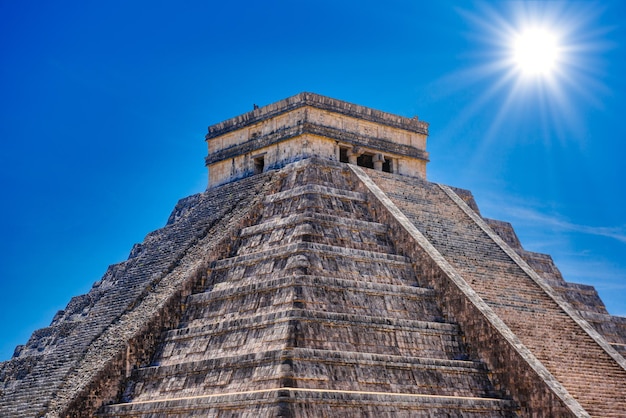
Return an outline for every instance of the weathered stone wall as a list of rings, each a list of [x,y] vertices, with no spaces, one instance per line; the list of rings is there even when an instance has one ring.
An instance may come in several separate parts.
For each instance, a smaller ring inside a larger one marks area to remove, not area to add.
[[[275,117],[279,114],[306,106],[309,106],[324,110],[386,125],[412,131],[428,136],[428,123],[415,118],[408,118],[362,106],[308,92],[304,92],[294,96],[254,110],[211,126],[209,127],[208,138],[224,134],[258,122]]]
[[[209,188],[238,179],[254,173],[254,157],[264,154],[265,167],[278,168],[294,161],[313,156],[338,161],[340,156],[333,144],[373,155],[382,154],[387,158],[396,161],[397,171],[404,175],[425,177],[428,158],[426,150],[427,124],[416,120],[401,117],[308,93],[304,93],[210,127],[206,137],[209,153],[205,161],[209,171]]]
[[[209,188],[228,182],[251,176],[256,173],[255,159],[263,158],[263,171],[276,169],[293,162],[315,156],[337,161],[339,160],[339,153],[337,141],[325,137],[299,132],[297,136],[291,137],[287,140],[270,143],[264,147],[261,140],[245,144],[246,153],[234,155],[233,157],[210,164],[209,169]]]
[[[207,141],[209,155],[244,144],[251,140],[267,136],[286,129],[295,127],[303,123],[306,119],[306,108],[299,108],[283,114],[276,114],[270,118],[262,119],[259,121],[241,125],[237,130],[227,131],[221,135],[212,135]],[[215,128],[209,126],[209,133]]]

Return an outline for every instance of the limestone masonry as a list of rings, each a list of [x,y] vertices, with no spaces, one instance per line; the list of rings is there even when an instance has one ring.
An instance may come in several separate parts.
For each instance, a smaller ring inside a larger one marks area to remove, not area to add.
[[[410,119],[310,93],[303,93],[209,127],[206,137],[209,151],[206,161],[209,172],[209,188],[267,170],[280,168],[291,162],[315,156],[334,161],[346,162],[402,175],[425,178],[428,155],[426,151],[426,140],[428,133],[428,124],[415,118]]]
[[[426,181],[428,124],[415,118],[406,118],[309,93],[302,93],[209,127],[207,135],[209,186],[206,192],[180,200],[164,228],[153,232],[133,248],[127,261],[112,266],[87,294],[74,297],[46,328],[35,331],[25,346],[18,346],[12,359],[0,364],[0,417],[250,417],[265,416],[288,417],[625,417],[626,409],[626,318],[609,315],[593,287],[565,282],[550,256],[524,250],[509,223],[483,218],[470,192]]]

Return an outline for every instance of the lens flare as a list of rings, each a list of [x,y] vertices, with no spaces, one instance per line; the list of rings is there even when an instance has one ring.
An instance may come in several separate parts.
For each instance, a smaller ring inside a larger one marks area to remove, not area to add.
[[[483,142],[498,141],[505,132],[507,137],[528,141],[544,140],[549,147],[556,140],[566,143],[586,141],[589,135],[582,112],[590,106],[602,108],[601,96],[610,93],[602,82],[607,63],[602,54],[615,47],[606,43],[602,36],[615,29],[597,24],[605,9],[596,3],[572,4],[568,2],[482,2],[478,1],[478,7],[457,10],[467,25],[465,50],[461,56],[466,64],[443,78],[441,84],[443,88],[472,95],[447,129],[454,134],[470,123],[474,115],[480,112],[492,112],[491,124],[484,129]],[[544,134],[535,136],[530,130],[541,125]]]
[[[514,39],[513,52],[513,58],[517,66],[524,74],[533,75],[543,75],[548,74],[556,67],[558,60],[559,47],[557,37],[552,33],[546,30],[538,28],[532,28],[521,33]]]

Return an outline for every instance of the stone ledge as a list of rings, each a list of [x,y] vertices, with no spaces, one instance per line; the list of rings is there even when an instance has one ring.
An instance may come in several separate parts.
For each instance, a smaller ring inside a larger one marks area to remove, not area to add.
[[[188,303],[208,303],[212,301],[217,300],[232,298],[235,292],[237,296],[242,295],[291,286],[298,286],[321,287],[325,289],[330,289],[349,290],[353,292],[368,293],[379,295],[391,295],[401,297],[413,296],[414,297],[434,297],[433,289],[421,287],[386,284],[372,282],[352,280],[323,276],[305,275],[298,275],[279,278],[266,278],[252,284],[242,284],[235,283],[230,287],[220,286],[219,290],[217,289],[195,294],[189,296]]]
[[[484,363],[472,361],[406,356],[346,351],[339,351],[304,348],[294,348],[288,351],[293,352],[290,356],[293,360],[318,361],[332,363],[348,363],[370,365],[386,364],[391,367],[398,368],[406,367],[413,368],[417,367],[434,368],[442,367],[457,370],[484,371]]]
[[[302,196],[308,194],[318,194],[342,199],[353,200],[361,202],[365,202],[365,196],[364,194],[322,185],[310,184],[311,185],[299,186],[280,192],[279,192],[266,196],[264,200],[265,203],[273,203],[282,200],[284,200]]]
[[[276,350],[222,357],[163,366],[155,365],[133,371],[132,378],[156,379],[183,374],[195,374],[218,368],[244,368],[274,361],[281,361],[288,359],[293,361],[330,363],[334,364],[373,365],[382,365],[393,368],[412,368],[443,369],[454,371],[477,373],[486,370],[483,363],[473,361],[431,358],[368,353],[302,348],[288,348],[286,349]]]
[[[364,221],[333,215],[328,215],[310,211],[305,211],[304,213],[295,215],[290,215],[286,217],[262,223],[242,229],[240,233],[240,237],[244,237],[270,231],[277,228],[291,226],[306,223],[318,223],[328,225],[337,225],[352,229],[360,230],[364,229],[379,234],[383,234],[387,231],[387,227],[380,223]]]
[[[337,390],[313,389],[304,389],[284,387],[280,388],[233,393],[169,399],[124,404],[110,405],[104,408],[104,413],[108,416],[112,414],[118,416],[131,415],[143,412],[157,413],[194,411],[200,408],[212,409],[228,405],[239,407],[248,405],[255,406],[277,402],[296,403],[306,399],[308,405],[333,404],[340,406],[349,406],[355,401],[362,405],[370,407],[383,406],[387,411],[391,408],[401,411],[411,411],[449,409],[454,411],[465,410],[476,412],[500,412],[504,410],[513,410],[516,406],[513,401],[490,398],[427,395],[386,392],[364,392]],[[507,416],[499,414],[495,416]]]
[[[261,328],[282,323],[293,321],[324,322],[342,326],[349,325],[364,325],[372,329],[394,329],[403,328],[410,331],[420,331],[425,333],[458,334],[459,330],[458,326],[454,324],[382,317],[341,313],[313,311],[298,309],[289,309],[270,313],[250,316],[219,322],[215,320],[208,324],[197,326],[167,331],[164,335],[168,341],[180,340],[194,338],[203,335],[231,332],[241,329],[248,329]]]
[[[263,260],[293,257],[294,256],[311,252],[351,258],[372,262],[378,262],[382,261],[387,263],[406,264],[410,264],[410,259],[406,257],[392,254],[353,249],[344,247],[316,243],[302,242],[277,246],[271,250],[260,251],[255,253],[227,258],[213,262],[211,268],[217,270],[230,268],[236,265],[253,265]]]
[[[312,93],[303,92],[266,106],[254,110],[208,127],[207,140],[212,138],[252,124],[258,123],[276,116],[305,106],[309,106],[365,120],[422,134],[428,135],[428,123],[414,118],[408,118],[381,111]]]
[[[414,147],[371,136],[360,135],[335,128],[319,125],[312,123],[301,123],[294,126],[281,129],[271,133],[254,138],[245,142],[222,149],[211,152],[205,159],[205,165],[208,166],[221,161],[250,153],[256,150],[274,145],[306,134],[311,135],[319,136],[344,143],[376,149],[384,150],[390,154],[414,158],[426,161],[429,161],[429,153]]]
[[[206,360],[187,362],[164,366],[158,365],[153,365],[133,371],[132,379],[141,378],[149,379],[162,378],[182,374],[196,374],[211,369],[231,367],[232,368],[245,368],[254,365],[276,361],[289,357],[289,351],[285,350],[272,350],[268,351],[230,356],[214,358]]]

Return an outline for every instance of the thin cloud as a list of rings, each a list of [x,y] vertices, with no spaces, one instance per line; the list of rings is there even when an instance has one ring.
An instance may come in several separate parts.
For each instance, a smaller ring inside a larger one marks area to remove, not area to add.
[[[504,204],[506,205],[496,207],[499,213],[506,214],[507,220],[513,223],[517,220],[521,223],[531,223],[535,225],[539,228],[549,228],[552,230],[566,231],[605,237],[617,240],[626,244],[626,227],[602,226],[592,226],[576,224],[568,221],[558,216],[546,214],[531,208]]]
[[[526,239],[522,243],[526,249],[545,252],[551,255],[566,281],[594,285],[610,314],[622,316],[626,315],[623,295],[626,288],[626,271],[617,263],[587,248],[579,248],[572,244],[576,241],[575,234],[607,238],[626,244],[626,226],[619,227],[611,226],[590,226],[573,223],[561,216],[554,214],[555,209],[545,202],[535,202],[511,196],[506,199],[496,196],[490,195],[491,199],[484,200],[486,205],[481,205],[482,213],[486,216],[511,222],[518,233],[524,231]]]

